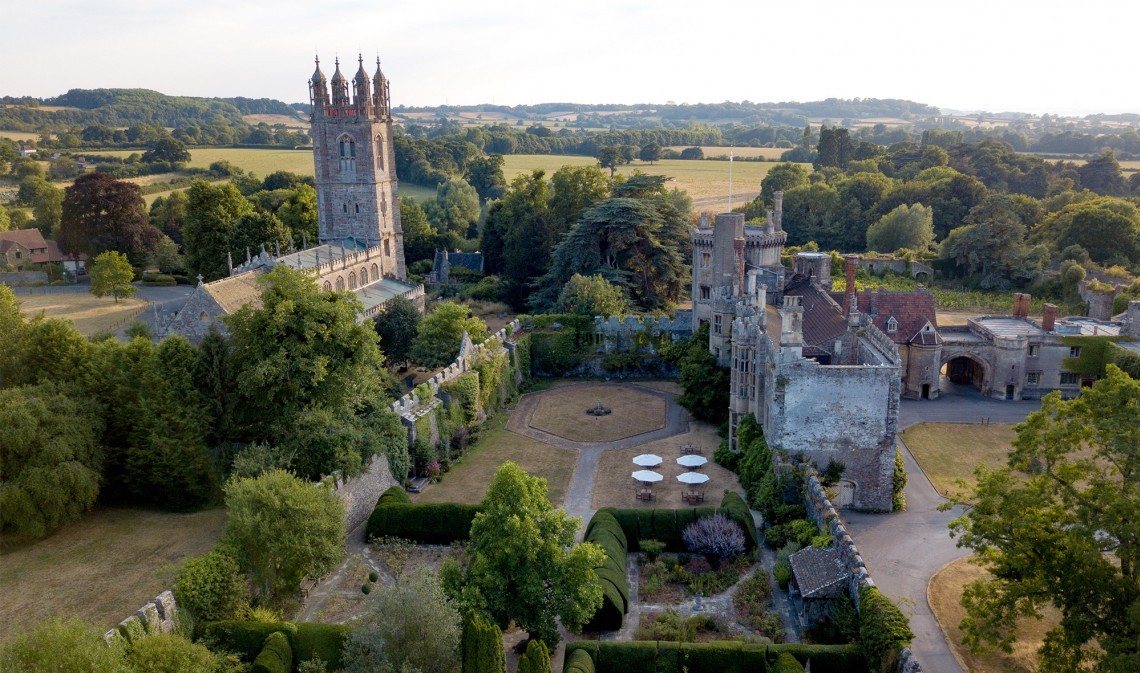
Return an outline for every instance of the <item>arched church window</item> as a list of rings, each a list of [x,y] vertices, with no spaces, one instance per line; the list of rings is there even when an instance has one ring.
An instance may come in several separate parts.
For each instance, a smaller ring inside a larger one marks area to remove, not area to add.
[[[342,206],[344,214],[348,212],[348,208],[347,203],[343,203]]]
[[[336,290],[341,293],[345,288],[343,276],[338,276],[336,280]]]
[[[349,289],[354,291],[357,287],[357,280],[355,272],[350,272],[349,277]]]
[[[354,204],[355,212],[355,214],[359,214],[360,210],[359,204]]]
[[[349,135],[342,135],[338,140],[339,150],[340,168],[342,172],[355,172],[355,161],[356,153],[354,140]]]
[[[366,285],[369,281],[369,275],[368,271],[366,267],[362,267],[360,271],[360,277],[362,286]]]
[[[331,292],[332,288],[331,284],[329,281],[325,281],[323,285],[323,290],[326,292]]]
[[[380,279],[379,269],[377,264],[373,263],[372,266],[372,271],[371,278],[375,281]]]
[[[383,136],[377,136],[376,141],[376,150],[377,168],[384,171],[384,141]]]

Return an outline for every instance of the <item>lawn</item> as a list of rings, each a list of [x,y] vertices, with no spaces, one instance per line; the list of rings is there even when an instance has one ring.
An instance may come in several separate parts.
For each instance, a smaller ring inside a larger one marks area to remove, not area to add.
[[[727,207],[729,163],[722,161],[698,161],[664,160],[654,164],[638,161],[620,168],[618,172],[626,176],[637,170],[647,174],[666,175],[672,179],[665,186],[685,191],[694,199],[694,210],[713,210],[724,211]],[[505,155],[504,174],[509,183],[516,175],[540,168],[546,171],[547,177],[564,165],[583,166],[596,166],[598,161],[591,157],[564,155]],[[735,207],[752,200],[759,194],[760,182],[776,164],[769,162],[733,162],[733,202]]]
[[[783,154],[787,152],[792,148],[736,147],[732,148],[720,146],[700,146],[706,159],[721,157],[727,158],[731,148],[734,158],[751,158],[760,157],[772,161],[778,161]],[[666,149],[680,152],[691,146],[671,146]]]
[[[110,297],[98,298],[88,292],[50,294],[20,295],[21,311],[25,316],[31,317],[37,315],[42,311],[47,318],[61,318],[71,321],[79,332],[85,336],[90,336],[113,329],[123,322],[137,315],[138,310],[146,305],[145,300],[134,298],[126,298],[117,303]]]
[[[712,455],[720,442],[715,426],[691,420],[689,432],[629,448],[604,451],[598,464],[592,502],[595,508],[608,506],[625,508],[642,507],[680,508],[691,506],[680,499],[682,491],[691,489],[677,481],[677,476],[687,470],[676,464],[676,459],[681,456],[680,445],[690,443],[703,450],[703,455],[710,461],[699,471],[711,477],[706,484],[696,488],[705,492],[707,505],[718,506],[725,490],[742,491],[741,487],[735,474],[713,462]],[[639,469],[632,462],[633,457],[644,453],[655,454],[663,459],[662,464],[652,469],[665,478],[655,485],[656,499],[652,501],[640,501],[635,498],[636,485],[631,476],[632,472]]]
[[[973,673],[1029,673],[1036,670],[1039,659],[1036,651],[1042,644],[1045,633],[1059,622],[1059,613],[1050,607],[1046,609],[1042,620],[1022,619],[1018,627],[1012,653],[1007,654],[997,651],[986,654],[972,654],[962,642],[962,632],[958,625],[967,614],[960,603],[964,586],[973,581],[989,577],[989,572],[969,562],[972,556],[950,562],[936,573],[928,586],[928,599],[934,614],[939,622],[956,657],[965,669]]]
[[[226,516],[223,508],[188,514],[177,514],[128,509],[99,508],[48,538],[3,552],[0,563],[0,642],[9,639],[18,625],[30,627],[54,615],[71,616],[96,624],[101,628],[110,628],[162,591],[171,587],[171,566],[188,557],[209,551],[219,537]]]
[[[532,427],[575,442],[609,442],[657,430],[665,426],[665,399],[634,389],[590,383],[581,383],[554,391],[549,391],[538,396],[538,402],[528,423]],[[609,415],[591,416],[585,412],[600,404],[611,411]]]
[[[533,439],[514,434],[504,428],[505,414],[488,421],[481,440],[446,473],[439,483],[433,484],[422,493],[410,495],[415,502],[436,503],[448,502],[479,503],[483,498],[497,468],[505,461],[514,461],[531,475],[545,477],[548,483],[550,501],[557,507],[563,505],[571,476],[577,461],[577,451],[553,447]]]
[[[907,428],[900,436],[936,489],[945,496],[963,492],[956,484],[957,479],[964,480],[969,491],[975,486],[974,472],[977,466],[983,464],[990,468],[996,468],[1006,464],[1012,441],[1016,436],[1010,424],[923,423]]]

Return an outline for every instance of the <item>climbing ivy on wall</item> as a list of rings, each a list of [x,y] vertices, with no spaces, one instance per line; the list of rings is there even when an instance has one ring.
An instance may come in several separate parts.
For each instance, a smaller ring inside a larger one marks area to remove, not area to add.
[[[904,493],[904,489],[908,479],[903,456],[900,449],[896,447],[896,451],[892,487],[892,511],[898,512],[906,510],[906,502]]]
[[[1100,378],[1104,376],[1106,365],[1112,361],[1112,354],[1110,350],[1112,342],[1118,341],[1121,337],[1099,336],[1066,336],[1061,339],[1063,344],[1071,348],[1076,347],[1081,348],[1079,357],[1065,359],[1062,364],[1064,370],[1075,373],[1088,378]]]
[[[482,402],[481,387],[481,375],[478,371],[468,372],[441,386],[441,390],[451,396],[454,404],[458,404],[463,412],[463,421],[469,425],[477,421],[480,412],[484,407]]]

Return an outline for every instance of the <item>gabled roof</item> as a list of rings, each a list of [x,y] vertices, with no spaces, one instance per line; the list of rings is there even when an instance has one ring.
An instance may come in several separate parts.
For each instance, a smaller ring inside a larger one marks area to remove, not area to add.
[[[937,334],[937,317],[932,294],[922,290],[911,292],[890,292],[889,291],[866,291],[858,293],[858,310],[870,316],[876,327],[897,344],[916,343],[922,345],[935,345],[942,341]],[[888,331],[888,322],[893,317],[898,324],[894,331]],[[839,301],[843,301],[843,293],[831,293],[831,297]],[[922,331],[929,321],[932,332]]]
[[[35,228],[8,231],[0,232],[0,242],[10,241],[17,243],[26,248],[33,254],[41,254],[46,253],[47,244],[39,230]]]
[[[255,308],[261,306],[261,293],[263,289],[256,280],[267,271],[263,269],[257,269],[252,271],[242,273],[204,284],[202,287],[217,303],[226,314],[232,314],[247,304],[252,304]]]
[[[803,598],[830,598],[842,595],[850,575],[842,563],[837,549],[830,547],[824,549],[809,547],[792,554],[789,558],[796,584]]]

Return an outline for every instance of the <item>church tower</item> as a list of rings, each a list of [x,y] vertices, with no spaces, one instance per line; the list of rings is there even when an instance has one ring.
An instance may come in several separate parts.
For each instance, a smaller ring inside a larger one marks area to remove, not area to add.
[[[311,136],[313,140],[320,243],[360,249],[372,248],[381,261],[382,276],[405,280],[406,276],[392,137],[392,122],[388,81],[381,72],[378,59],[375,75],[370,78],[364,70],[362,56],[358,61],[359,69],[350,83],[341,72],[338,59],[332,81],[326,81],[318,62],[310,82],[311,118]]]

